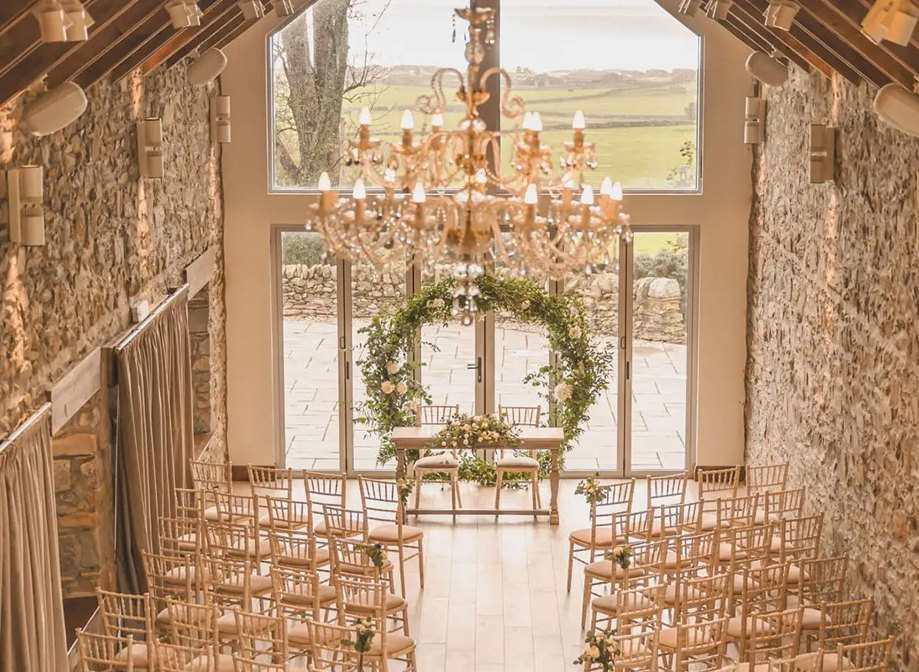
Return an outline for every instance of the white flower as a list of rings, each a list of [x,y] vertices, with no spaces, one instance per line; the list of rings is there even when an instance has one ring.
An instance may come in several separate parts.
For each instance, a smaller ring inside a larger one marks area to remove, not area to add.
[[[387,380],[381,384],[381,391],[385,394],[390,394],[395,390],[394,386],[391,381]]]
[[[445,303],[444,299],[439,298],[435,298],[427,303],[428,308],[440,308],[444,307]]]
[[[388,362],[386,365],[387,372],[392,375],[397,373],[400,368],[399,364],[392,362]]]
[[[401,395],[406,393],[407,389],[407,385],[403,382],[399,382],[396,387],[396,391]]]
[[[582,332],[579,326],[575,325],[569,329],[568,335],[572,339],[578,339],[582,336]]]
[[[468,424],[467,424],[463,426],[463,430],[468,432],[469,431],[472,429],[470,425]]]
[[[588,657],[594,660],[598,659],[600,656],[600,652],[598,646],[590,646],[586,653]]]
[[[520,308],[522,310],[527,310],[530,306],[530,302],[529,300],[525,300],[521,303]]]
[[[562,382],[557,385],[554,389],[554,395],[556,399],[560,402],[564,402],[571,398],[572,392],[572,388],[568,383]]]

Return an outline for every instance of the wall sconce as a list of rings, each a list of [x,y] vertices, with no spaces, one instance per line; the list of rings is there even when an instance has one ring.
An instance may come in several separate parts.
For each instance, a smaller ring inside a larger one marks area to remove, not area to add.
[[[293,0],[275,0],[273,4],[276,16],[279,17],[285,17],[294,14],[295,8]]]
[[[812,124],[810,128],[810,182],[815,184],[833,181],[835,172],[835,129],[824,124]]]
[[[910,0],[877,0],[861,22],[861,32],[873,42],[877,44],[884,40],[903,46],[907,46],[919,20],[919,7]]]
[[[789,31],[797,14],[800,9],[800,4],[791,0],[770,0],[769,4],[764,14],[765,19],[764,23],[768,27],[779,29],[785,31]]]
[[[873,102],[873,107],[879,118],[896,129],[910,135],[919,137],[919,96],[899,84],[891,83],[881,88],[878,92]]]
[[[23,129],[36,136],[44,136],[55,132],[74,122],[85,110],[87,106],[87,99],[84,92],[80,86],[72,82],[65,82],[55,88],[42,94],[32,101],[26,104],[20,119],[20,124]]]
[[[745,67],[749,74],[759,81],[768,85],[776,87],[783,85],[787,79],[788,75],[788,67],[775,58],[762,52],[752,52],[745,62]]]
[[[265,9],[260,0],[238,0],[237,4],[242,12],[244,19],[249,20],[257,19],[263,17],[265,13]]]
[[[726,20],[729,14],[729,11],[733,4],[733,0],[709,0],[709,1],[706,7],[706,14],[711,18],[717,20]]]
[[[0,198],[5,198],[8,202],[10,241],[26,246],[40,246],[45,245],[43,195],[43,170],[41,166],[29,165],[19,168],[7,170],[6,180],[0,179]]]
[[[165,7],[174,29],[178,30],[189,27],[199,26],[202,13],[194,0],[170,0]]]
[[[220,95],[212,98],[210,107],[211,121],[211,133],[213,141],[223,144],[231,142],[231,125],[230,102],[230,96],[226,95]]]
[[[759,144],[764,141],[765,129],[766,100],[760,97],[746,96],[745,104],[744,144]]]
[[[162,178],[164,174],[162,147],[163,138],[162,131],[162,121],[158,118],[149,118],[137,122],[137,140],[139,169],[141,177],[155,179]]]
[[[211,48],[197,58],[188,68],[186,73],[190,83],[195,86],[206,86],[220,75],[227,65],[227,59],[223,51],[217,48]]]

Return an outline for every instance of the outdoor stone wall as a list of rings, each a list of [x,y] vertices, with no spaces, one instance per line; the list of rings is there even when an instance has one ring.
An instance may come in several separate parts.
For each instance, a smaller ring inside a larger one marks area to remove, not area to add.
[[[767,141],[757,149],[754,170],[755,195],[750,224],[746,433],[746,458],[751,465],[789,460],[791,486],[808,486],[808,511],[825,513],[823,554],[849,553],[852,594],[874,596],[877,604],[876,635],[896,634],[894,668],[919,670],[919,535],[919,291],[917,184],[919,141],[882,125],[871,109],[873,90],[794,71],[788,83],[779,89],[767,87]],[[809,123],[825,120],[838,128],[835,184],[811,185],[808,178]]]
[[[211,412],[210,422],[223,455],[226,420],[222,193],[218,150],[209,140],[209,98],[216,89],[190,87],[182,65],[170,69],[160,68],[142,79],[137,74],[116,84],[101,82],[88,91],[89,107],[77,122],[45,138],[31,138],[16,126],[21,107],[0,109],[0,169],[31,163],[43,165],[46,246],[27,248],[9,242],[8,225],[0,222],[0,435],[6,434],[40,405],[51,386],[90,351],[109,342],[130,327],[130,306],[143,298],[157,305],[169,289],[183,284],[185,267],[211,246],[219,247],[217,272],[207,290]],[[92,401],[55,442],[58,503],[60,508],[65,597],[88,592],[96,580],[104,580],[110,548],[104,538],[111,526],[112,479],[107,402]],[[163,118],[165,177],[160,180],[140,180],[136,157],[135,121],[150,115]]]
[[[681,308],[681,290],[676,280],[669,278],[643,278],[635,281],[633,288],[635,300],[634,324],[636,339],[676,343],[686,343],[686,324]],[[324,264],[309,265],[291,264],[282,267],[282,293],[284,301],[284,317],[292,319],[336,319],[336,267]],[[617,335],[618,331],[619,277],[613,273],[598,273],[591,276],[580,276],[568,282],[567,291],[578,293],[581,297],[593,331],[600,335]],[[357,267],[352,269],[354,305],[354,317],[367,318],[377,314],[383,305],[405,295],[405,277],[395,275],[382,278],[373,270]]]

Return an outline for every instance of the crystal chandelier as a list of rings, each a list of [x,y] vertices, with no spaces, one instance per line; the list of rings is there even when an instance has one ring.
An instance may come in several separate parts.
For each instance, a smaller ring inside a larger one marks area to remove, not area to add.
[[[323,235],[326,254],[373,264],[380,272],[403,271],[415,262],[428,274],[439,264],[451,263],[458,282],[452,310],[468,325],[476,318],[478,290],[474,282],[491,262],[501,261],[522,276],[532,274],[560,278],[572,272],[592,273],[595,268],[618,264],[619,240],[632,241],[628,216],[621,212],[622,190],[620,185],[604,178],[597,196],[583,175],[597,166],[594,144],[585,140],[585,115],[576,111],[572,124],[572,137],[556,152],[541,141],[542,122],[538,113],[526,112],[521,97],[512,94],[510,74],[498,67],[483,68],[487,50],[495,44],[494,8],[468,8],[456,10],[456,15],[469,23],[465,74],[454,68],[439,68],[432,78],[432,93],[419,97],[415,107],[429,119],[430,131],[415,132],[413,112],[406,110],[402,118],[402,138],[384,151],[383,142],[371,135],[371,113],[367,107],[360,112],[358,136],[350,140],[344,163],[360,171],[349,198],[333,189],[327,173],[321,175],[318,187],[321,196],[310,209],[307,228]],[[493,77],[501,80],[500,112],[513,128],[509,131],[490,130],[478,110],[490,98],[487,85]],[[443,115],[446,110],[445,79],[457,79],[456,97],[464,104],[464,115],[455,129],[445,130]],[[499,159],[501,143],[509,143],[513,150],[509,169],[502,170]],[[558,169],[552,163],[557,155]]]

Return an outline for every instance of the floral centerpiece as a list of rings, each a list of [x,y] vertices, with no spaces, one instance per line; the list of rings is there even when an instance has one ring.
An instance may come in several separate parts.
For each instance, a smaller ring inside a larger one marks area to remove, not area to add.
[[[589,505],[593,505],[599,502],[603,501],[610,486],[605,486],[598,484],[599,473],[589,477],[585,480],[578,483],[575,490],[575,494],[584,496]]]
[[[617,564],[621,569],[625,570],[629,568],[633,554],[633,550],[630,544],[628,535],[626,534],[624,539],[624,543],[615,547],[607,554],[606,559],[610,560]]]
[[[583,652],[573,663],[580,665],[585,665],[588,669],[597,664],[603,672],[610,672],[615,669],[615,659],[620,652],[611,631],[607,630],[601,632],[588,632],[585,639],[586,646]]]
[[[516,425],[499,418],[495,414],[481,415],[460,414],[446,425],[432,439],[432,448],[449,450],[469,448],[490,448],[495,447],[514,448],[520,445]]]
[[[364,654],[370,651],[371,646],[375,633],[374,624],[372,619],[368,617],[366,618],[356,619],[354,623],[355,630],[354,634],[355,640],[345,639],[341,641],[341,645],[352,648],[358,653],[358,670],[362,671]]]

